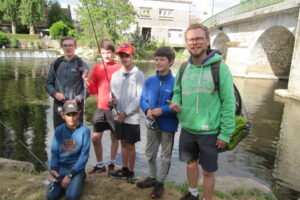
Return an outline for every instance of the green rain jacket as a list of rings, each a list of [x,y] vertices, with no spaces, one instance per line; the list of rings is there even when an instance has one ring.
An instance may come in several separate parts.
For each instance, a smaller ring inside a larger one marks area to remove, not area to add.
[[[212,51],[200,66],[193,65],[192,63],[191,57],[182,76],[181,84],[177,84],[179,76],[181,70],[178,70],[173,91],[174,95],[172,101],[180,105],[182,109],[176,114],[182,127],[182,128],[193,134],[219,134],[217,138],[228,143],[235,128],[235,101],[232,76],[227,65],[221,61],[219,73],[219,92],[212,93],[214,87],[214,83],[211,72],[211,64],[222,60],[222,57],[219,53],[219,51]]]

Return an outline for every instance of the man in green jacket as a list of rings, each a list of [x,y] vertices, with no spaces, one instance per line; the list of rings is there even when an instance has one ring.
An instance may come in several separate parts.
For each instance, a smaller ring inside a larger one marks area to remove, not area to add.
[[[188,50],[191,56],[180,79],[180,69],[176,77],[172,101],[169,101],[171,107],[177,114],[180,123],[182,127],[179,144],[179,152],[180,160],[187,163],[187,176],[189,187],[189,191],[181,200],[195,200],[199,199],[197,184],[199,176],[199,170],[198,163],[201,165],[203,177],[203,199],[208,200],[212,199],[215,182],[215,172],[218,168],[217,160],[218,158],[218,149],[224,148],[229,142],[235,126],[235,101],[232,76],[226,64],[221,61],[219,72],[219,92],[214,92],[215,85],[212,77],[211,68],[212,64],[223,59],[218,50],[214,51],[209,48],[210,42],[209,30],[201,24],[191,24],[185,32],[185,38]]]

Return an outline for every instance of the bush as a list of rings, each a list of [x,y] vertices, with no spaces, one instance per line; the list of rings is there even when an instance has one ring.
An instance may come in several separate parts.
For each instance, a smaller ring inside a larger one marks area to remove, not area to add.
[[[147,55],[147,51],[152,51],[152,52],[156,50],[157,49],[154,42],[149,42],[145,41],[145,40],[141,33],[139,26],[137,26],[135,32],[131,34],[130,35],[130,39],[129,39],[131,44],[133,45],[136,50],[138,49],[135,54],[135,58],[138,60],[144,59],[150,56],[149,55],[148,53]]]
[[[35,48],[35,42],[31,40],[29,42],[31,48]]]
[[[67,36],[69,29],[67,25],[63,22],[61,21],[59,21],[55,23],[50,27],[50,34],[52,39],[60,39],[65,36]]]
[[[4,35],[4,34],[0,32],[0,47],[5,46],[5,47],[9,45],[9,41],[8,37]]]
[[[14,48],[18,48],[19,46],[19,41],[16,39],[12,39],[11,42],[11,47]]]
[[[80,38],[80,35],[77,30],[73,29],[72,29],[68,31],[68,36],[72,36],[73,37],[77,40],[81,39]]]

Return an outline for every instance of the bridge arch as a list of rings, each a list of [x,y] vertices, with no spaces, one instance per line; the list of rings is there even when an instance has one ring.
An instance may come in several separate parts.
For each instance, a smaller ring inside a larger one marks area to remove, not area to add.
[[[228,47],[228,42],[230,42],[230,39],[227,34],[226,34],[222,32],[218,34],[215,38],[212,44],[212,48],[215,49],[219,49],[221,51],[223,59],[226,60],[227,53]]]
[[[249,59],[249,64],[246,71],[246,74],[258,74],[270,76],[275,76],[279,78],[287,78],[289,75],[290,67],[292,59],[295,38],[292,32],[285,27],[276,25],[276,26],[271,27],[264,31],[260,36],[253,47],[250,54]]]

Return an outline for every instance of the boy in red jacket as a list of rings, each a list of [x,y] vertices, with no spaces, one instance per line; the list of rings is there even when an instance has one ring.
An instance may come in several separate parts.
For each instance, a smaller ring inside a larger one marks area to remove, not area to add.
[[[108,164],[108,171],[113,173],[115,166],[115,161],[117,153],[118,147],[118,141],[115,136],[114,121],[109,103],[112,100],[110,84],[111,77],[113,73],[120,69],[120,65],[115,62],[113,58],[115,51],[114,43],[110,40],[104,38],[100,43],[100,52],[102,59],[103,63],[96,65],[93,69],[92,74],[90,78],[87,82],[87,87],[90,93],[98,95],[98,109],[94,112],[93,117],[94,131],[92,135],[92,140],[97,161],[97,163],[92,170],[88,171],[88,174],[92,174],[106,172],[106,168],[103,159],[103,155],[102,138],[104,130],[110,130],[111,140],[111,158]]]

